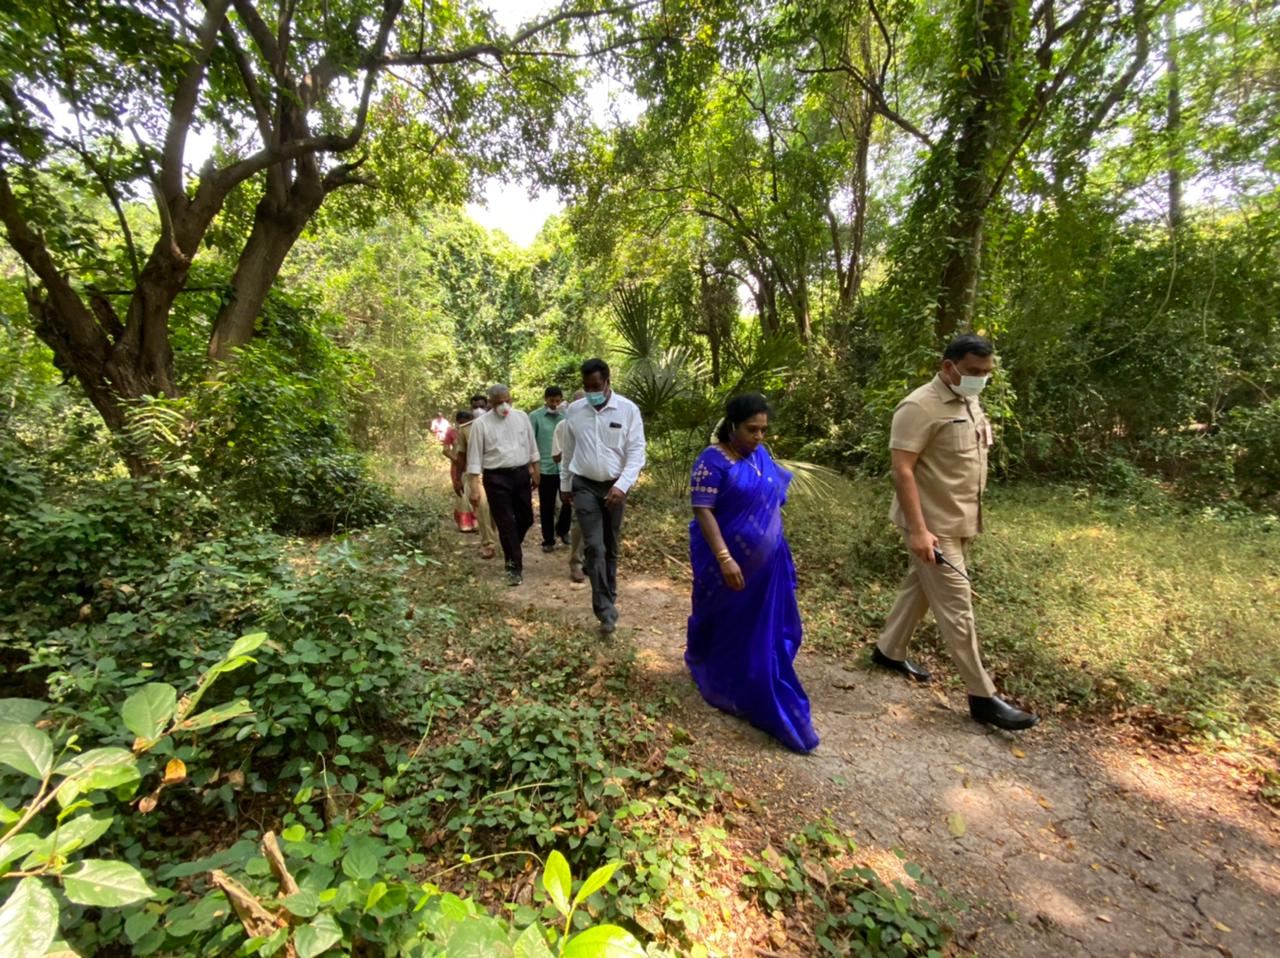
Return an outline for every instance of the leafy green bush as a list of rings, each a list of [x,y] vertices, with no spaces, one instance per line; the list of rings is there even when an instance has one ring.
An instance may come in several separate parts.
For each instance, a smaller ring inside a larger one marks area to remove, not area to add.
[[[206,477],[226,486],[238,504],[257,510],[275,527],[292,532],[316,533],[366,525],[386,516],[391,506],[390,493],[371,478],[367,463],[348,438],[349,410],[364,372],[357,357],[333,344],[331,336],[336,320],[316,312],[301,300],[276,290],[264,308],[261,335],[239,350],[234,361],[219,368],[191,394],[189,418],[195,427],[189,450]]]
[[[170,886],[154,888],[142,870],[130,861],[82,858],[78,853],[108,836],[120,847],[122,830],[112,825],[142,781],[158,772],[154,790],[137,804],[134,820],[153,812],[163,791],[187,782],[187,764],[173,756],[160,768],[143,757],[176,738],[189,738],[251,711],[244,699],[198,712],[197,705],[219,678],[250,664],[267,637],[261,634],[240,638],[181,700],[171,684],[147,683],[127,699],[118,719],[134,737],[132,749],[105,746],[81,752],[77,733],[66,737],[59,756],[49,735],[32,724],[46,709],[43,703],[22,699],[0,699],[0,765],[19,774],[0,778],[0,922],[7,934],[0,944],[2,958],[23,958],[74,945],[87,950],[128,940],[131,955],[176,954],[274,953],[288,941],[299,958],[312,958],[340,944],[347,953],[379,945],[381,954],[452,955],[467,953],[528,958],[602,958],[645,954],[638,942],[624,929],[574,920],[583,904],[607,885],[619,865],[610,862],[592,873],[574,895],[568,863],[556,850],[549,855],[541,878],[550,916],[564,923],[559,931],[534,920],[520,931],[470,902],[412,877],[424,856],[402,852],[407,830],[388,826],[385,838],[371,833],[367,825],[386,797],[376,796],[355,819],[312,836],[300,823],[286,827],[284,852],[271,832],[262,837],[259,855],[252,831],[228,848],[204,860],[160,867],[156,875]],[[140,843],[123,843],[123,851],[136,861],[147,852]],[[227,867],[240,870],[249,887],[225,872]],[[61,925],[71,942],[54,946]],[[59,893],[49,886],[50,877],[61,883]]]
[[[180,700],[173,685],[149,682],[127,699],[117,720],[134,736],[132,749],[108,746],[83,750],[81,735],[63,730],[56,740],[34,723],[47,710],[44,703],[26,699],[0,699],[0,766],[18,775],[0,775],[0,920],[4,932],[0,956],[40,956],[50,951],[61,926],[69,933],[84,924],[84,909],[120,908],[155,896],[142,871],[127,861],[85,858],[78,854],[107,835],[123,807],[110,807],[127,801],[156,768],[155,762],[139,760],[167,739],[191,737],[250,711],[247,701],[233,702],[198,712],[197,706],[218,678],[253,661],[251,655],[267,637],[263,633],[238,639]],[[140,815],[151,812],[164,788],[186,780],[186,765],[179,759],[168,760],[153,791],[137,804]]]
[[[748,858],[743,884],[767,909],[794,915],[796,909],[807,911],[814,917],[816,938],[826,954],[841,956],[856,955],[871,958],[907,958],[911,956],[941,957],[950,937],[949,924],[959,903],[945,894],[914,863],[903,866],[909,877],[940,900],[940,904],[931,903],[896,880],[887,885],[874,870],[850,862],[857,848],[830,820],[809,825],[786,842],[782,854],[767,848],[760,858]]]

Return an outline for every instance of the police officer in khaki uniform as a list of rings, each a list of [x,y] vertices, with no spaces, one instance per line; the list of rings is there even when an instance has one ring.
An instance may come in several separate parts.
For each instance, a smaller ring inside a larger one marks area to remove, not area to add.
[[[982,504],[992,432],[978,399],[994,368],[993,344],[982,337],[970,334],[958,337],[945,350],[940,373],[903,400],[894,412],[890,442],[895,494],[889,518],[902,529],[910,555],[910,570],[871,657],[874,663],[922,682],[930,682],[931,674],[906,659],[907,645],[927,609],[932,609],[940,633],[967,687],[971,715],[977,721],[1014,731],[1032,727],[1039,718],[1008,705],[995,695],[995,688],[980,659],[969,583],[963,575],[968,548],[982,528]],[[935,549],[955,568],[937,562]]]

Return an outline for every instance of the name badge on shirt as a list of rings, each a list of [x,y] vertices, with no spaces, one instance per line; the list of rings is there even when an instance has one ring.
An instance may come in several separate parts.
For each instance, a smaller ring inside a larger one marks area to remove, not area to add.
[[[984,429],[985,443],[987,448],[991,448],[993,445],[993,433],[991,425],[989,421],[984,421]]]
[[[623,424],[614,422],[609,423],[609,427],[613,429],[621,429]]]

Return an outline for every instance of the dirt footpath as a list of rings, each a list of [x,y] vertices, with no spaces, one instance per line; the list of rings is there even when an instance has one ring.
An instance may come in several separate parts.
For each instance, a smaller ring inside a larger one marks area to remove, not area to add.
[[[806,821],[826,811],[849,828],[873,863],[892,863],[891,849],[899,849],[972,907],[957,927],[960,947],[987,956],[1280,956],[1280,818],[1229,784],[1229,767],[1207,758],[1152,749],[1101,726],[1049,720],[1019,736],[987,730],[968,719],[964,699],[803,650],[796,667],[810,697],[821,746],[809,756],[791,754],[751,727],[705,705],[689,680],[682,659],[688,592],[666,580],[629,576],[623,562],[618,641],[634,641],[640,665],[661,690],[679,703],[680,721],[693,736],[696,757],[729,773],[737,788],[762,805]],[[500,560],[476,564],[479,575],[511,609],[552,611],[597,642],[587,586],[569,582],[564,547],[543,555],[531,533],[523,586],[503,589]],[[457,538],[459,552],[474,553],[474,539]]]

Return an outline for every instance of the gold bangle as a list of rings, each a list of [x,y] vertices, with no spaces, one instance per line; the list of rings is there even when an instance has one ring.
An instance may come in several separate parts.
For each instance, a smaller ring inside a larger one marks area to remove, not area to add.
[[[732,560],[732,555],[727,547],[720,550],[715,553],[717,560],[721,563]]]

